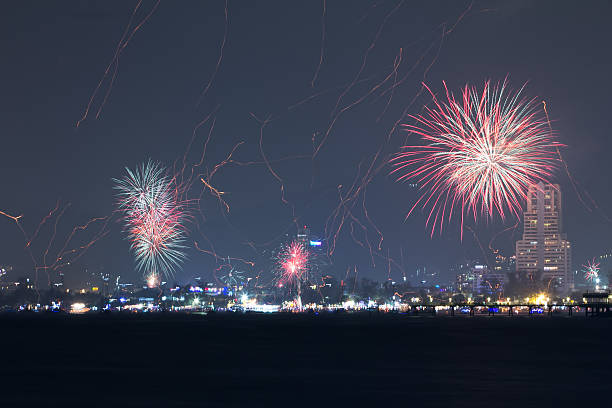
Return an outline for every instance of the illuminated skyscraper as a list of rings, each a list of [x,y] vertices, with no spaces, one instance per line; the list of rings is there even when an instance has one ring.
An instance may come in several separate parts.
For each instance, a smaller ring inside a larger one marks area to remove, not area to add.
[[[516,272],[536,275],[539,271],[548,288],[556,288],[562,292],[568,292],[574,289],[573,275],[571,271],[571,248],[566,236],[562,231],[562,198],[559,185],[540,183],[531,187],[528,193],[527,209],[524,213],[523,235],[522,240],[516,241]]]

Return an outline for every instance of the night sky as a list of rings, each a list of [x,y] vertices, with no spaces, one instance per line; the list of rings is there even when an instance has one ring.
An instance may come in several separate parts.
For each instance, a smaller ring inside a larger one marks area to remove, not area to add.
[[[326,220],[338,204],[338,185],[348,188],[356,177],[360,162],[364,171],[402,113],[417,114],[432,98],[425,92],[416,98],[423,80],[437,93],[445,80],[454,91],[467,83],[479,86],[486,80],[502,81],[506,76],[514,89],[528,82],[525,95],[546,100],[556,134],[567,147],[562,151],[581,195],[589,194],[600,208],[590,211],[580,202],[564,170],[556,177],[564,195],[564,226],[574,250],[574,268],[612,248],[606,216],[612,214],[609,108],[612,28],[609,23],[612,6],[604,1],[475,2],[461,1],[327,1],[325,15],[325,40],[321,42],[322,1],[229,1],[227,35],[223,56],[207,94],[200,96],[215,71],[225,30],[225,1],[162,2],[121,53],[116,79],[98,120],[94,117],[110,84],[105,80],[87,118],[76,126],[125,29],[137,1],[27,1],[3,2],[0,14],[0,164],[0,210],[13,215],[23,214],[22,223],[29,235],[58,201],[71,204],[57,224],[57,240],[91,218],[111,215],[115,207],[112,179],[149,158],[170,166],[184,155],[195,125],[214,110],[215,123],[205,162],[209,169],[224,159],[238,142],[244,142],[236,151],[234,160],[259,163],[247,166],[228,164],[212,180],[230,206],[229,214],[207,190],[199,204],[205,219],[196,214],[190,228],[189,259],[176,277],[180,280],[209,275],[217,263],[213,257],[193,250],[193,240],[223,256],[241,257],[255,262],[255,267],[243,266],[249,276],[269,269],[271,252],[296,232],[295,224],[307,224],[313,233],[323,236]],[[408,273],[420,266],[441,270],[446,279],[449,264],[482,254],[469,233],[460,240],[458,223],[453,223],[440,235],[429,238],[421,212],[404,219],[419,191],[395,182],[383,160],[398,150],[408,135],[398,128],[375,165],[381,167],[367,187],[366,209],[384,238],[372,268],[369,252],[352,241],[349,223],[342,229],[334,254],[332,272],[339,276],[356,266],[360,276],[381,280],[387,277],[386,253],[402,265]],[[82,269],[103,270],[132,279],[139,277],[117,216],[109,223],[109,233],[83,256],[69,273],[82,274]],[[390,73],[401,47],[403,52],[397,80],[410,73],[389,99],[375,92],[340,116],[316,158],[279,159],[310,155],[328,129],[333,108],[344,88],[356,78],[368,47],[388,15],[377,41],[369,53],[358,83],[342,98],[341,108],[359,99]],[[12,264],[22,273],[31,269],[21,232],[10,218],[0,217],[0,264]],[[284,180],[286,205],[281,199],[281,185],[261,162],[260,124],[253,118],[273,118],[264,129],[263,148],[276,173]],[[516,222],[479,222],[475,229],[485,245],[493,234]],[[376,249],[380,239],[373,225],[369,224],[359,198],[354,215],[368,226],[368,237]],[[187,158],[197,161],[209,129],[208,123],[200,129]],[[53,222],[41,230],[33,251],[41,257],[53,232]],[[503,235],[496,244],[510,255],[520,231]],[[144,0],[134,19],[139,22],[152,8],[156,1]],[[314,88],[310,85],[318,65],[322,44],[325,53]],[[401,269],[392,265],[391,276],[399,280]],[[196,182],[192,194],[197,196],[205,187]],[[294,104],[321,92],[321,94],[294,108]],[[364,234],[355,226],[359,240]]]

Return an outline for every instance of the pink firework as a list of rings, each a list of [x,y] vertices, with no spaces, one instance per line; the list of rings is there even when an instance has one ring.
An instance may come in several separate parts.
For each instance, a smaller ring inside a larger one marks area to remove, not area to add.
[[[583,265],[583,271],[585,275],[584,275],[586,280],[590,281],[594,281],[598,278],[600,269],[600,263],[596,262],[595,263],[595,259],[590,260],[592,261],[588,261],[586,265]]]
[[[515,93],[507,92],[505,82],[492,86],[487,80],[481,92],[466,84],[458,100],[445,86],[445,101],[440,101],[432,94],[435,107],[425,109],[425,115],[413,116],[417,125],[405,125],[408,131],[420,136],[422,144],[403,147],[404,151],[396,155],[391,162],[395,168],[392,172],[399,174],[399,180],[418,184],[422,194],[410,210],[408,216],[417,208],[423,208],[428,215],[427,224],[433,236],[436,229],[441,231],[444,223],[449,222],[455,212],[460,212],[462,229],[465,216],[472,216],[475,221],[480,213],[490,218],[497,215],[504,219],[507,215],[519,217],[530,186],[540,182],[549,183],[558,162],[558,148],[560,144],[554,141],[543,113],[534,99],[526,100],[521,98],[522,89]]]
[[[308,272],[308,264],[309,256],[308,252],[303,244],[297,241],[294,241],[281,251],[279,262],[280,272],[279,285],[286,285],[284,284],[292,285],[299,284],[306,276]]]

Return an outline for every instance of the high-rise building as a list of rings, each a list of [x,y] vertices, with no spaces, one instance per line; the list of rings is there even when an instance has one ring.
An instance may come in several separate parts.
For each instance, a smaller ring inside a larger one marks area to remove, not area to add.
[[[562,198],[559,185],[540,183],[529,188],[527,199],[527,208],[524,214],[523,235],[522,240],[516,241],[516,272],[540,276],[550,289],[556,289],[565,293],[573,290],[574,286],[573,277],[571,270],[571,246],[562,227]]]

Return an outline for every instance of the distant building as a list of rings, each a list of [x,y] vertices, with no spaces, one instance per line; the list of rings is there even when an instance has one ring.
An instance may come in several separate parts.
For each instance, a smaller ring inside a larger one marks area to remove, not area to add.
[[[509,256],[505,256],[501,254],[498,250],[494,250],[494,256],[495,254],[494,263],[492,267],[495,273],[502,274],[507,274],[511,272],[514,272],[516,264],[516,259],[515,255]]]
[[[8,265],[0,265],[0,277],[2,277],[13,270],[13,267]]]
[[[304,225],[303,227],[298,229],[297,235],[296,237],[298,242],[299,242],[307,246],[309,245],[310,231],[308,227]]]
[[[531,187],[528,192],[527,203],[527,209],[524,214],[523,239],[516,242],[516,271],[520,273],[536,274],[540,273],[543,280],[549,283],[550,288],[558,288],[561,292],[566,293],[574,289],[574,281],[571,269],[571,249],[570,244],[562,230],[562,198],[559,185],[540,183]]]
[[[0,291],[3,292],[14,292],[19,286],[19,282],[7,281],[0,281]]]
[[[57,272],[57,274],[53,277],[52,284],[53,286],[61,290],[64,290],[65,278],[64,272],[61,270]]]
[[[508,278],[508,274],[504,271],[490,270],[485,266],[481,272],[475,274],[475,292],[484,295],[502,295],[504,291],[504,286]]]
[[[429,286],[439,281],[439,272],[430,268],[429,269],[425,266],[418,267],[413,273],[410,273],[408,277],[410,281],[415,283],[415,285],[420,286]]]
[[[468,268],[462,268],[462,272],[456,275],[456,290],[460,293],[473,296],[480,295],[501,295],[504,290],[504,286],[507,281],[507,274],[505,270],[489,269],[487,265],[477,263]]]
[[[103,296],[110,296],[114,291],[112,287],[112,283],[111,274],[107,272],[100,272],[100,277],[102,284],[101,288],[101,292]]]

